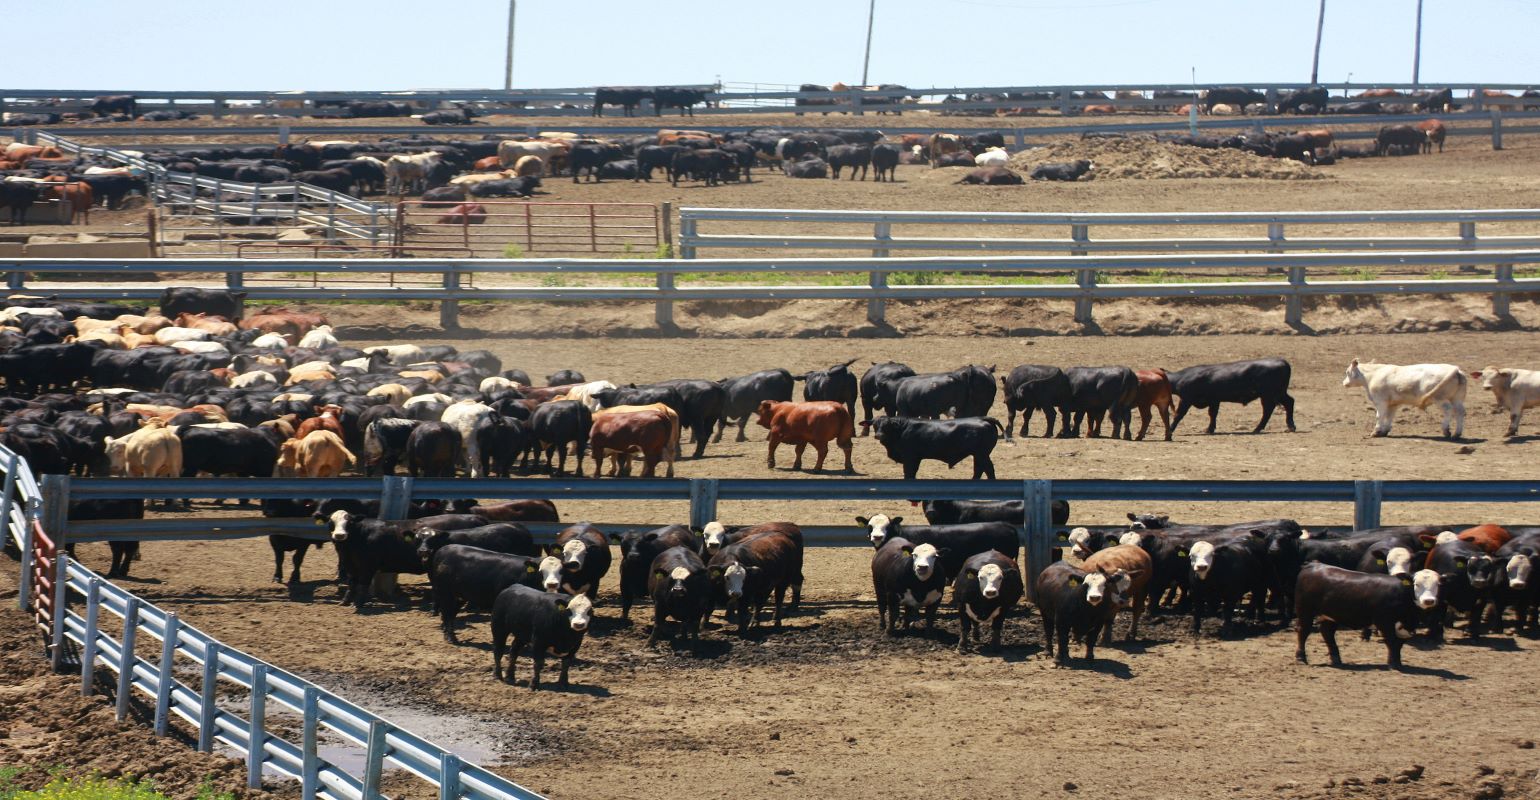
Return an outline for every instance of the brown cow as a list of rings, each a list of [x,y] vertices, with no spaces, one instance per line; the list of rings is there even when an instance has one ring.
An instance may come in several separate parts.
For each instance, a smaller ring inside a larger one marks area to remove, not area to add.
[[[1499,549],[1511,539],[1511,534],[1503,527],[1493,524],[1482,524],[1457,533],[1457,538],[1481,548],[1488,553],[1492,553]]]
[[[1130,580],[1128,587],[1120,592],[1123,601],[1131,611],[1132,623],[1125,641],[1134,641],[1137,637],[1137,628],[1146,605],[1146,587],[1153,573],[1153,562],[1151,557],[1140,545],[1131,543],[1118,545],[1098,551],[1089,556],[1082,564],[1082,569],[1088,572],[1099,571],[1114,575],[1120,570],[1126,572]],[[1104,644],[1111,644],[1112,626],[1110,622],[1104,629]]]
[[[224,317],[203,313],[193,314],[184,312],[177,317],[175,325],[206,331],[212,336],[227,337],[236,335],[239,330],[236,325],[227,321]]]
[[[722,141],[721,137],[704,131],[690,130],[659,129],[657,144],[661,146],[680,144],[680,139],[703,139],[709,142],[718,143]]]
[[[961,139],[958,135],[946,133],[935,133],[930,136],[926,150],[932,168],[939,167],[942,156],[959,152],[965,149]]]
[[[340,419],[343,409],[337,405],[325,405],[317,408],[318,416],[307,419],[300,423],[295,433],[295,438],[302,439],[315,430],[328,430],[340,437],[344,435]]]
[[[450,209],[448,213],[438,218],[436,222],[442,225],[476,225],[484,223],[487,218],[487,209],[480,203],[462,203]]]
[[[281,445],[277,471],[282,475],[315,478],[337,477],[347,465],[356,461],[356,457],[347,449],[341,437],[328,430],[315,430],[306,436],[286,441]]]
[[[239,324],[242,329],[259,329],[266,333],[292,334],[296,338],[301,337],[316,326],[330,324],[325,315],[294,311],[284,307],[269,307],[259,309],[253,314],[242,319]]]
[[[606,450],[622,454],[639,453],[643,458],[642,478],[655,478],[656,466],[661,459],[667,463],[666,477],[674,477],[674,447],[678,424],[657,411],[647,410],[600,415],[594,418],[589,438],[595,462],[595,476],[599,475]],[[627,468],[623,474],[630,474]]]
[[[1304,137],[1307,145],[1311,150],[1315,150],[1325,148],[1330,148],[1334,142],[1334,135],[1329,129],[1311,129],[1309,130],[1298,131],[1296,135]]]
[[[1421,152],[1425,154],[1432,153],[1435,144],[1441,154],[1447,133],[1447,126],[1442,121],[1435,119],[1428,119],[1416,124],[1416,128],[1424,133],[1426,139],[1422,144]]]
[[[1172,393],[1170,381],[1164,369],[1137,370],[1138,387],[1135,400],[1141,420],[1141,428],[1135,439],[1143,441],[1152,418],[1151,407],[1158,409],[1165,429],[1165,441],[1172,441],[1172,433],[1169,413],[1172,403]]]
[[[853,473],[852,452],[853,421],[849,410],[843,403],[834,401],[795,402],[765,400],[756,409],[758,425],[769,429],[767,463],[769,468],[775,469],[775,452],[780,443],[794,444],[796,456],[792,469],[801,471],[803,454],[807,445],[812,444],[817,454],[817,460],[812,471],[821,471],[828,452],[828,442],[834,440],[845,455],[844,471]]]
[[[89,184],[77,181],[68,181],[66,176],[54,174],[43,178],[46,183],[61,183],[62,185],[49,187],[52,196],[70,207],[76,223],[89,223],[89,213],[94,203],[94,195]]]
[[[502,166],[500,158],[496,156],[488,156],[474,162],[473,167],[474,171],[479,172],[494,172],[502,170]]]
[[[470,507],[465,513],[479,515],[493,521],[521,521],[560,522],[560,516],[553,502],[543,499],[525,499],[489,504],[480,504]]]

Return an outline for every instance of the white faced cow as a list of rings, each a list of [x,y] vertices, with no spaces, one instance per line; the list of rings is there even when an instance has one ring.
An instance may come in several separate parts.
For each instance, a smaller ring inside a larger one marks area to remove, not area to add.
[[[1442,431],[1445,438],[1462,438],[1465,413],[1464,404],[1468,380],[1466,375],[1458,366],[1447,364],[1420,364],[1401,366],[1388,364],[1362,363],[1355,358],[1348,367],[1343,382],[1344,387],[1363,386],[1376,413],[1375,437],[1388,436],[1394,417],[1395,408],[1409,406],[1424,409],[1435,404],[1443,413]]]
[[[1487,367],[1478,372],[1472,372],[1471,377],[1482,379],[1482,386],[1493,393],[1497,406],[1509,413],[1509,426],[1505,436],[1516,437],[1523,412],[1527,408],[1540,406],[1540,372],[1522,369]]]
[[[897,530],[904,517],[900,516],[891,518],[884,514],[879,513],[869,518],[857,516],[856,521],[867,529],[868,537],[874,548],[879,548],[890,538],[897,535]]]

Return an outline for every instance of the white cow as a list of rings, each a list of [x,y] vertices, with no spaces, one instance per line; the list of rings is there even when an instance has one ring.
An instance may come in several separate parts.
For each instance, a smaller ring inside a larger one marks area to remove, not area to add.
[[[481,477],[481,449],[476,430],[481,420],[491,416],[494,412],[490,407],[474,399],[466,399],[449,405],[442,414],[440,421],[459,431],[464,446],[461,450],[462,463],[466,466],[468,475],[472,478]]]
[[[339,342],[333,333],[332,327],[328,325],[319,325],[309,331],[302,337],[297,346],[301,348],[318,349],[335,348],[339,346]]]
[[[23,317],[44,317],[63,318],[60,310],[52,308],[35,308],[17,306],[4,308],[0,313],[0,323],[19,323]]]
[[[523,388],[528,388],[512,380],[501,376],[489,376],[480,382],[478,389],[483,395],[489,395],[504,391],[513,390],[519,390]]]
[[[181,352],[205,355],[226,356],[231,355],[223,343],[211,341],[178,341],[170,345]]]
[[[260,370],[256,370],[235,376],[230,383],[231,388],[240,389],[275,388],[280,384],[272,373]]]
[[[601,410],[604,406],[592,395],[602,391],[617,389],[616,385],[608,381],[599,380],[580,384],[569,388],[565,395],[565,399],[580,402],[592,412]]]
[[[504,140],[499,142],[497,154],[502,168],[514,167],[522,156],[534,156],[541,159],[548,169],[552,169],[554,160],[566,158],[567,147],[560,143]]]
[[[156,342],[161,345],[171,345],[179,342],[204,341],[210,339],[210,333],[204,330],[192,328],[172,326],[160,329],[154,335]]]
[[[1007,166],[1009,162],[1009,156],[1003,148],[997,147],[989,147],[983,152],[975,156],[975,164],[980,167],[993,167],[997,166],[1002,167]]]
[[[1540,405],[1540,371],[1511,368],[1495,368],[1489,366],[1478,372],[1471,373],[1471,377],[1482,379],[1482,387],[1492,392],[1498,408],[1508,411],[1510,421],[1506,436],[1516,437],[1524,409]]]
[[[376,346],[365,348],[363,352],[367,355],[371,355],[377,352],[383,353],[388,356],[393,364],[399,366],[406,366],[416,362],[423,361],[426,357],[425,351],[418,345],[408,344],[404,345],[396,345]]]
[[[1344,387],[1364,386],[1376,413],[1375,437],[1388,435],[1393,422],[1395,409],[1402,406],[1411,406],[1423,409],[1436,404],[1443,412],[1442,433],[1447,438],[1462,438],[1465,413],[1464,404],[1468,380],[1467,376],[1458,366],[1446,364],[1419,364],[1402,366],[1389,364],[1361,363],[1355,358],[1348,367],[1343,382]]]
[[[271,332],[262,334],[252,341],[250,346],[254,348],[273,349],[282,349],[288,347],[290,343],[286,335]]]
[[[435,152],[427,152],[408,155],[402,154],[392,155],[385,163],[387,186],[387,194],[401,196],[408,190],[421,193],[426,187],[428,173],[438,165],[442,154]]]
[[[447,395],[440,393],[428,393],[426,394],[418,395],[408,398],[401,404],[403,408],[408,408],[421,403],[441,403],[446,404],[450,403],[452,399]]]

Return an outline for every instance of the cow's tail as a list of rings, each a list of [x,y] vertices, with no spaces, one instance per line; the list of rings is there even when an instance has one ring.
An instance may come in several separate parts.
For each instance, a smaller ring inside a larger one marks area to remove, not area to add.
[[[1434,388],[1419,398],[1419,407],[1424,408],[1431,403],[1453,383],[1457,394],[1461,396],[1461,402],[1466,391],[1468,382],[1468,377],[1464,371],[1456,367],[1455,371],[1437,384]]]
[[[1007,433],[1005,427],[997,418],[987,416],[982,418],[992,424],[998,431],[1002,435]],[[1014,447],[1016,442],[1012,439],[1006,438],[1003,443],[1005,446]]]

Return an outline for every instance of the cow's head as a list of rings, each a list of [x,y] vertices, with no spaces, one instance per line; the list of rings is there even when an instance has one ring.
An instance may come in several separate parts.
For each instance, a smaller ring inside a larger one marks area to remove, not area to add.
[[[563,566],[560,558],[548,555],[542,558],[537,564],[536,569],[540,577],[540,585],[543,590],[549,592],[557,592],[561,585]]]
[[[1433,570],[1423,569],[1412,575],[1410,579],[1415,601],[1419,608],[1426,610],[1431,609],[1437,605],[1440,580],[1439,574]]]
[[[1514,590],[1524,590],[1530,582],[1533,568],[1533,557],[1522,552],[1511,556],[1504,566],[1508,586]]]
[[[707,554],[713,555],[725,545],[726,530],[724,525],[719,521],[713,521],[706,524],[701,532]]]
[[[879,548],[889,539],[899,535],[899,526],[903,518],[902,516],[892,517],[880,513],[870,518],[858,516],[854,519],[867,530],[867,535],[874,548]]]
[[[1444,544],[1458,540],[1458,536],[1452,531],[1446,530],[1441,532],[1435,537],[1434,542],[1435,546]]]
[[[709,576],[712,581],[726,597],[730,605],[741,599],[745,591],[746,580],[750,575],[758,573],[760,568],[756,566],[746,567],[734,561],[724,564],[713,565],[709,569]]]
[[[676,599],[685,597],[688,593],[688,581],[693,573],[688,567],[679,566],[667,571],[660,569],[653,572],[656,583],[662,583],[666,582],[668,595]]]
[[[1124,533],[1119,537],[1118,542],[1121,545],[1142,546],[1143,538],[1143,534],[1136,530],[1131,530]]]
[[[1472,587],[1478,590],[1484,589],[1491,585],[1495,578],[1497,571],[1497,562],[1490,556],[1482,554],[1469,556],[1465,558],[1466,563],[1464,567]]]
[[[580,539],[571,539],[559,547],[555,545],[550,546],[547,551],[548,555],[558,558],[561,562],[563,570],[567,572],[576,572],[582,569],[586,561],[587,546]]]
[[[1212,567],[1215,548],[1212,543],[1199,541],[1190,548],[1188,555],[1193,575],[1200,580],[1205,580]]]
[[[1086,602],[1091,605],[1099,605],[1104,599],[1107,588],[1107,576],[1099,570],[1080,576],[1070,576],[1069,583],[1071,587],[1080,589]]]
[[[592,601],[585,595],[580,594],[571,597],[558,600],[556,606],[558,610],[566,612],[570,629],[576,632],[581,633],[586,631],[591,621],[592,609]]]
[[[975,571],[969,571],[966,576],[968,580],[977,580],[980,594],[987,599],[998,599],[1003,586],[1005,574],[1004,570],[999,564],[987,564]]]
[[[1082,560],[1090,556],[1092,552],[1090,545],[1091,533],[1086,527],[1077,527],[1069,531],[1067,540],[1071,545],[1071,551],[1078,558]]]
[[[1488,366],[1478,372],[1471,373],[1472,377],[1480,378],[1484,388],[1490,391],[1501,389],[1505,390],[1511,387],[1513,373],[1512,369],[1501,369]]]
[[[1366,384],[1366,378],[1360,367],[1359,359],[1354,358],[1347,368],[1343,382],[1343,387],[1362,386]]]
[[[1384,565],[1388,574],[1394,576],[1403,576],[1412,574],[1413,558],[1412,552],[1408,548],[1398,546],[1390,549],[1384,554]]]
[[[765,400],[760,403],[755,412],[757,424],[765,428],[770,428],[776,407],[779,405],[778,401]]]
[[[1141,524],[1144,529],[1159,529],[1166,528],[1169,523],[1169,515],[1162,514],[1158,515],[1154,514],[1137,514],[1129,511],[1126,515],[1129,521],[1137,526]]]
[[[346,541],[352,529],[357,528],[357,522],[362,518],[350,512],[339,510],[332,513],[329,518],[330,534],[332,541],[339,543]]]
[[[111,474],[117,476],[126,475],[127,468],[126,447],[126,437],[106,437],[104,441],[105,453],[108,460]]]
[[[1133,604],[1132,588],[1134,580],[1142,574],[1142,570],[1129,571],[1122,569],[1118,569],[1107,576],[1108,580],[1108,586],[1112,593],[1112,600],[1118,608],[1130,608]]]
[[[904,552],[912,560],[912,569],[915,577],[921,581],[928,581],[934,573],[939,565],[939,552],[935,546],[927,543],[918,545],[912,548],[905,548]]]

